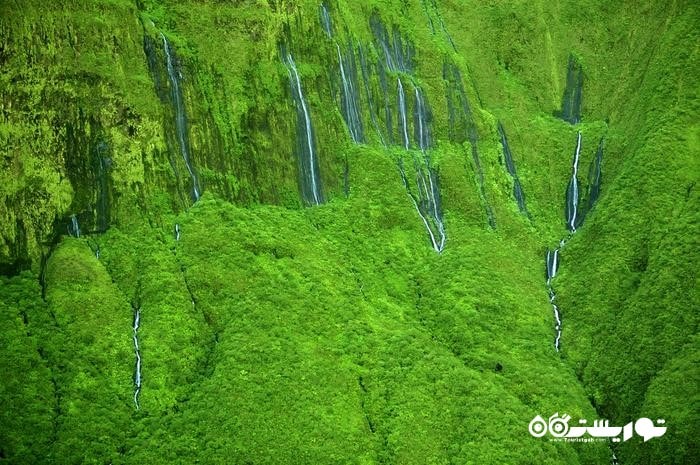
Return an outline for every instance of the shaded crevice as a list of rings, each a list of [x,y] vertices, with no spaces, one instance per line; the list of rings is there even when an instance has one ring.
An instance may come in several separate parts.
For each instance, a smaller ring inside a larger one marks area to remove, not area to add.
[[[39,346],[37,349],[39,356],[49,370],[51,375],[50,378],[53,394],[52,418],[51,420],[52,424],[51,443],[56,443],[58,440],[58,434],[60,427],[60,421],[63,414],[62,406],[62,397],[60,388],[55,369],[43,347]]]
[[[499,121],[497,126],[504,155],[506,168],[513,181],[513,195],[518,205],[520,212],[528,218],[530,217],[525,204],[525,196],[517,173],[516,168],[505,131],[505,130],[501,122]]]
[[[436,0],[422,0],[422,4],[427,17],[432,34],[435,35],[436,33],[435,21],[433,19],[433,15],[435,16],[440,27],[447,40],[454,51],[457,52],[456,46],[451,36],[448,31],[438,6]]]
[[[358,376],[358,384],[360,388],[361,392],[360,399],[360,405],[365,419],[367,423],[369,429],[372,434],[376,433],[376,428],[370,417],[369,413],[366,408],[365,403],[365,396],[369,393],[364,383],[362,376]]]
[[[584,75],[582,66],[576,57],[570,53],[568,61],[566,85],[562,99],[562,104],[561,111],[554,115],[572,124],[578,124],[581,120],[582,92]]]
[[[212,320],[210,315],[206,312],[200,311],[197,305],[195,296],[187,278],[186,270],[183,264],[180,264],[180,271],[189,297],[191,301],[193,312],[201,314],[211,334],[211,341],[209,345],[206,349],[206,354],[204,358],[204,364],[200,371],[203,376],[208,377],[213,371],[214,356],[219,339],[220,332],[216,329],[216,325]]]

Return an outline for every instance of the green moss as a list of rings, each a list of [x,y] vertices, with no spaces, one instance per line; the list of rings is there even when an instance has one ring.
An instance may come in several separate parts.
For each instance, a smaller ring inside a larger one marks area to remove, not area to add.
[[[35,270],[0,282],[2,372],[18,373],[0,384],[2,455],[18,463],[177,463],[605,463],[610,455],[605,443],[575,444],[533,439],[526,426],[536,414],[570,413],[573,419],[603,417],[622,425],[640,416],[667,417],[669,429],[663,438],[620,445],[616,452],[625,463],[683,463],[696,455],[693,386],[697,341],[697,241],[690,232],[697,223],[698,113],[696,86],[697,6],[684,2],[611,5],[601,0],[578,2],[330,1],[337,43],[361,45],[372,67],[382,56],[368,23],[374,13],[416,47],[414,73],[389,73],[386,94],[395,113],[397,76],[420,85],[432,110],[435,146],[428,155],[439,173],[448,245],[436,255],[401,181],[396,160],[409,156],[397,146],[384,147],[372,124],[366,89],[359,89],[367,144],[352,145],[339,108],[337,48],[320,27],[318,1],[195,2],[175,0],[46,2],[3,2],[0,15],[0,270]],[[604,135],[603,187],[598,204],[563,250],[555,288],[564,320],[563,351],[558,357],[552,348],[553,323],[543,279],[543,251],[564,236],[564,200],[578,130],[583,134],[580,181]],[[296,117],[280,49],[282,42],[294,53],[315,131],[326,205],[301,209],[295,154]],[[169,39],[182,80],[192,158],[206,193],[194,206],[189,201],[186,168],[178,147],[160,32]],[[472,111],[484,181],[482,190],[468,142],[451,142],[443,67],[445,60],[458,66]],[[572,126],[558,119],[570,53],[575,55],[584,69],[582,124]],[[96,150],[109,152],[110,230],[97,235]],[[531,218],[518,213],[496,128],[498,120],[505,125]],[[143,387],[139,412],[133,406],[132,318],[136,307],[142,311]],[[379,127],[385,128],[384,91],[375,72],[368,83]],[[76,214],[86,239],[63,238],[71,214]],[[498,228],[489,230],[483,205],[492,207]]]

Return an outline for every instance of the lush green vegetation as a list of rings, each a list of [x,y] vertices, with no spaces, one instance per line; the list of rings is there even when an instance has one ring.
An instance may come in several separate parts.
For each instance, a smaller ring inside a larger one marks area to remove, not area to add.
[[[368,144],[352,145],[340,112],[336,47],[320,27],[318,1],[62,0],[0,2],[0,273],[0,403],[0,463],[122,463],[609,464],[611,444],[554,442],[527,434],[532,417],[566,411],[574,420],[604,418],[620,426],[641,416],[667,419],[668,433],[644,444],[639,437],[613,447],[622,464],[691,463],[700,453],[698,335],[698,180],[700,152],[697,97],[699,9],[695,2],[531,2],[336,0],[328,2],[337,42],[361,44],[371,64],[382,58],[368,23],[373,12],[416,47],[414,77],[430,103],[436,147],[429,152],[440,179],[448,246],[440,256],[433,251],[399,176],[397,159],[410,157],[397,147],[384,147],[372,126],[366,93],[361,103]],[[564,321],[562,353],[553,351],[553,318],[544,283],[543,253],[565,235],[564,200],[577,131],[583,134],[581,182],[604,135],[603,185],[599,202],[561,252],[562,264],[554,284]],[[294,52],[313,120],[327,205],[302,209],[294,154],[295,112],[279,50],[282,42]],[[177,146],[160,33],[172,43],[187,108],[192,158],[206,188],[203,199],[191,207],[185,166]],[[444,62],[454,63],[462,74],[477,131],[485,194],[481,194],[469,143],[450,142]],[[582,124],[572,126],[558,118],[571,53],[584,69]],[[517,211],[497,132],[498,120],[506,129],[531,218]],[[141,311],[139,337],[143,379],[139,410],[134,403],[133,317]],[[78,218],[84,237],[66,237],[70,215]],[[373,74],[367,92],[383,103],[381,80]],[[488,227],[482,204],[485,196],[494,210],[496,229]],[[98,234],[103,200],[112,227]],[[388,93],[395,111],[396,86],[390,83]],[[346,166],[350,193],[344,192]]]

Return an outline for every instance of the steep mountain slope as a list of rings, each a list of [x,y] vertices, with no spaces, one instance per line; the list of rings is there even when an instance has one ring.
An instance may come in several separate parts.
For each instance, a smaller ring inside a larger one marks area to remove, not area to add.
[[[582,2],[328,1],[199,1],[187,0],[12,2],[0,2],[0,303],[3,379],[0,391],[0,461],[11,463],[608,463],[613,455],[623,464],[690,463],[698,454],[697,248],[699,148],[697,83],[700,10],[694,2]],[[558,412],[585,419],[606,418],[619,427],[640,417],[666,420],[667,433],[651,440],[568,442],[531,437],[529,422]],[[558,265],[545,276],[545,251],[557,248]]]

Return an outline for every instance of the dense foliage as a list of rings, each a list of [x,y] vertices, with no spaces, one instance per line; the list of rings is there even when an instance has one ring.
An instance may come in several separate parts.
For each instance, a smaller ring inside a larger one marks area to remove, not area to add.
[[[0,358],[0,463],[124,463],[609,464],[612,448],[622,464],[691,463],[700,453],[697,258],[699,128],[697,95],[699,8],[695,2],[532,2],[337,0],[325,2],[333,22],[331,39],[322,27],[318,1],[31,0],[0,2]],[[399,159],[413,181],[419,154],[385,142],[386,115],[370,108],[385,99],[396,112],[397,78],[423,91],[431,109],[430,164],[439,175],[447,243],[441,255],[434,251],[399,174]],[[561,268],[553,282],[564,323],[562,352],[554,351],[552,311],[545,286],[543,253],[567,235],[563,207],[578,130],[583,134],[579,177],[584,195],[591,183],[586,176],[603,139],[602,186],[598,200],[561,252]],[[650,441],[570,443],[531,437],[527,428],[532,417],[557,413],[622,425],[641,416],[667,419],[668,433]],[[326,204],[305,209],[301,200],[295,150],[296,112],[280,50],[293,51],[312,117]],[[359,101],[367,143],[353,144],[343,118],[338,55],[346,43],[365,54],[372,73]],[[205,196],[193,206],[166,66],[164,40],[171,44],[187,114],[188,144]],[[378,70],[382,55],[370,17],[415,48],[411,70],[390,70],[387,88]],[[501,144],[499,125],[506,131],[528,213],[519,211]],[[580,124],[562,120],[562,108],[577,95],[567,86],[567,67],[581,73],[568,81],[583,84]],[[134,402],[134,312],[140,311],[139,343],[143,377],[138,410]],[[455,122],[449,104],[455,95],[468,100],[470,114]],[[80,238],[71,227],[72,214],[83,230]]]

